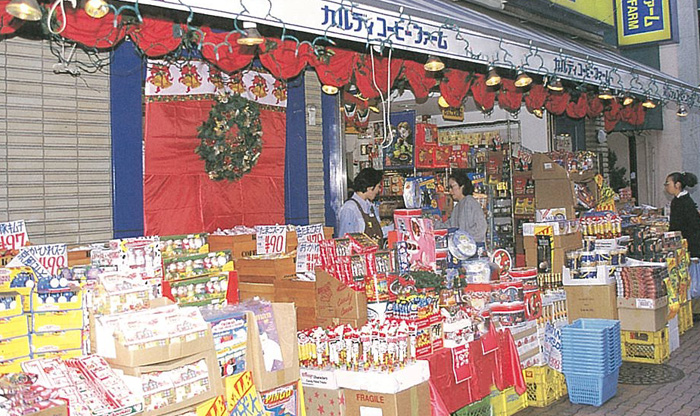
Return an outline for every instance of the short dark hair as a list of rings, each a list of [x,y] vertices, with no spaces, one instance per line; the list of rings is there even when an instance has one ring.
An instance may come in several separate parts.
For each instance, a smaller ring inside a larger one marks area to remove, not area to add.
[[[696,175],[692,173],[688,172],[673,172],[667,176],[672,179],[674,183],[681,183],[681,189],[685,189],[687,187],[693,187],[698,183],[698,179]]]
[[[353,181],[352,188],[357,192],[366,192],[369,188],[373,188],[382,181],[383,176],[383,172],[372,168],[363,168],[358,174]]]
[[[474,187],[471,181],[465,172],[457,171],[459,172],[454,172],[450,175],[448,179],[453,179],[461,188],[463,185],[462,192],[464,196],[472,195],[474,191]]]

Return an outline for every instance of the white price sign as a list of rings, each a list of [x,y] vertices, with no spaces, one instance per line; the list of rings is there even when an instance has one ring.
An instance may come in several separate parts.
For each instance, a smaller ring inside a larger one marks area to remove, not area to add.
[[[304,273],[313,272],[316,267],[320,266],[321,261],[320,254],[320,243],[302,242],[297,246],[296,269],[296,273]]]
[[[61,269],[68,266],[67,252],[67,248],[66,244],[51,244],[47,245],[42,245],[21,247],[19,253],[8,265],[9,267],[27,266],[32,268],[38,276],[43,276],[47,274],[50,276],[57,275]]]
[[[562,371],[562,353],[561,334],[561,330],[548,322],[545,327],[545,331],[543,351],[544,359],[545,363],[549,365],[553,370]]]
[[[0,251],[7,250],[17,250],[25,245],[28,239],[24,219],[12,222],[0,223]]]
[[[297,226],[296,229],[298,243],[307,242],[318,243],[324,239],[323,228],[322,224],[312,224],[314,225],[301,226]]]
[[[285,252],[286,244],[286,226],[282,225],[276,225],[274,226],[256,226],[256,244],[257,254],[280,254]]]

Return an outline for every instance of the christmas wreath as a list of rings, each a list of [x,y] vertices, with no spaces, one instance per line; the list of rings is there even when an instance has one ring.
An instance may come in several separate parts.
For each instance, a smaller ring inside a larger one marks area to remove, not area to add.
[[[238,180],[252,169],[256,165],[262,149],[262,131],[259,106],[256,102],[248,100],[238,95],[224,94],[216,96],[216,101],[211,110],[208,118],[198,129],[198,136],[201,140],[195,151],[205,163],[205,169],[211,179],[217,181],[225,179],[231,181]]]

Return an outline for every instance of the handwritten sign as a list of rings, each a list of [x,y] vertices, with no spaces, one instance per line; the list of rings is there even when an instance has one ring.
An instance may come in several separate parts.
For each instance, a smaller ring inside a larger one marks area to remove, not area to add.
[[[321,263],[320,248],[320,243],[302,242],[297,246],[296,269],[296,274],[300,273],[304,274],[313,272],[315,267],[320,267]]]
[[[226,402],[226,407],[231,416],[255,416],[264,414],[263,404],[258,393],[255,388],[250,371],[245,372],[225,378]]]
[[[258,255],[265,254],[280,254],[285,252],[286,244],[286,226],[282,225],[276,225],[272,226],[256,226],[256,247]]]
[[[562,353],[561,334],[561,330],[549,323],[547,323],[545,329],[543,352],[545,363],[553,369],[562,372]]]
[[[468,344],[466,345],[461,345],[451,349],[452,353],[452,363],[453,371],[456,383],[460,383],[469,379],[472,377],[471,371],[469,365],[469,353]]]
[[[38,277],[45,276],[48,272],[48,276],[57,275],[61,269],[67,267],[68,263],[67,252],[67,248],[66,244],[50,244],[48,245],[41,245],[21,247],[19,253],[8,265],[8,267],[16,267],[24,265],[30,267],[34,270]],[[41,267],[36,266],[37,261]],[[40,270],[42,266],[44,270]]]
[[[28,239],[24,219],[12,222],[0,223],[0,251],[9,250],[17,250],[25,245]]]
[[[7,267],[21,267],[25,266],[31,268],[35,275],[37,279],[46,278],[50,278],[51,276],[50,272],[40,263],[38,258],[29,251],[23,250],[25,251],[20,251],[20,253],[11,260]]]
[[[307,242],[318,243],[324,239],[323,228],[322,224],[312,224],[314,225],[300,226],[296,226],[296,231],[298,243]]]

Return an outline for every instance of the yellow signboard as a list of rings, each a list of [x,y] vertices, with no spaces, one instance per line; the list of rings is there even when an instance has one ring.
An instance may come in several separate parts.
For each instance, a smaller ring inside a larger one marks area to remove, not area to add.
[[[631,45],[668,40],[672,39],[672,25],[670,4],[669,0],[615,0],[616,4],[618,44],[622,46],[627,45]]]
[[[551,0],[552,3],[571,9],[577,12],[613,26],[615,24],[614,15],[613,2],[610,0]]]

